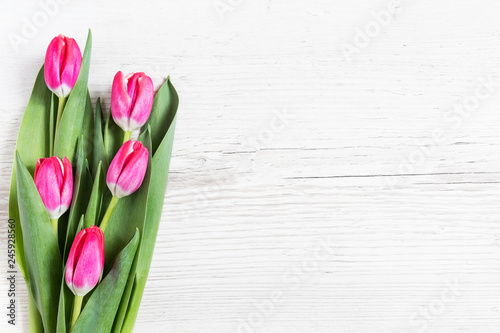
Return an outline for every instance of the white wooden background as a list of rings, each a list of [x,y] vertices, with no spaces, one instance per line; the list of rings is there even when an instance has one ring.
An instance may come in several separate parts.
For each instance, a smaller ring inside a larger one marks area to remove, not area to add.
[[[94,102],[99,95],[109,108],[111,82],[116,71],[145,71],[153,77],[156,87],[170,74],[181,100],[166,200],[152,267],[135,331],[140,332],[374,333],[496,333],[500,332],[500,3],[496,1],[448,0],[353,1],[215,0],[155,1],[1,1],[0,78],[0,124],[1,220],[7,221],[7,196],[16,135],[26,103],[49,41],[59,32],[76,38],[83,50],[87,29],[92,27],[94,42],[89,85]],[[18,280],[18,326],[6,325],[6,222],[0,225],[0,305],[0,332],[27,332],[26,288]]]

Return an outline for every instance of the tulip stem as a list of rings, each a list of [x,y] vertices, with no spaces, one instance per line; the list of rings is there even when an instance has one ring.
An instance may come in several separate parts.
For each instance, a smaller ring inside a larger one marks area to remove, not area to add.
[[[82,304],[83,296],[81,296],[75,295],[73,306],[72,319],[71,324],[71,328],[72,330],[80,314]]]
[[[50,219],[55,233],[57,238],[58,235],[58,219]]]
[[[101,222],[100,227],[102,231],[103,232],[104,232],[106,228],[114,209],[119,199],[118,197],[114,196],[113,196],[105,214]]]
[[[65,97],[59,97],[58,100],[58,109],[57,114],[55,131],[54,138],[54,153],[56,144],[57,134],[60,122],[62,115],[66,102],[67,98]]]
[[[123,142],[124,143],[130,140],[132,132],[130,131],[125,131],[124,135]]]

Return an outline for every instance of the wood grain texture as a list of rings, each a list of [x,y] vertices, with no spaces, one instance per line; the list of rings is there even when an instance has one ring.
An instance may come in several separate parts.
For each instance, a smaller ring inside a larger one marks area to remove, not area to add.
[[[93,29],[94,41],[89,84],[93,101],[100,96],[108,110],[112,78],[116,71],[144,71],[152,76],[156,86],[169,74],[181,98],[166,201],[149,278],[136,326],[136,332],[385,333],[496,333],[500,331],[500,42],[499,2],[495,1],[348,1],[205,1],[90,1],[59,4],[53,16],[16,49],[10,41],[14,33],[23,36],[23,26],[43,9],[36,3],[2,3],[0,54],[0,90],[2,94],[0,129],[0,216],[7,221],[7,199],[16,133],[36,74],[50,39],[59,32],[74,37],[83,46],[88,27]],[[18,327],[10,327],[2,313],[0,327],[10,332],[27,332],[26,288],[18,280]],[[0,308],[6,304],[6,260],[0,260]],[[222,19],[215,8],[226,3]],[[0,235],[6,235],[6,223],[1,223]],[[346,47],[355,53],[345,57]],[[360,35],[368,29],[368,38]]]

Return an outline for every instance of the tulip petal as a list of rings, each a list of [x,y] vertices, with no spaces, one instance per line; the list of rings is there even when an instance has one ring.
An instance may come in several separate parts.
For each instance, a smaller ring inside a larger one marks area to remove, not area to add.
[[[62,35],[59,35],[50,42],[46,53],[44,71],[45,81],[49,89],[53,91],[57,95],[60,97],[62,96],[61,83],[61,68],[65,54],[65,43]]]
[[[152,79],[144,74],[144,75],[137,80],[137,87],[138,93],[133,104],[133,108],[130,113],[129,120],[129,128],[133,130],[137,129],[143,126],[147,121],[150,115],[152,107],[154,96],[154,89]]]
[[[134,152],[129,159],[125,165],[122,172],[120,174],[117,184],[117,190],[120,189],[120,194],[122,197],[130,194],[134,192],[139,188],[143,181],[147,167],[148,161],[148,157],[149,151],[139,142],[134,143]]]
[[[87,229],[83,229],[77,236],[71,249],[66,268],[66,273],[65,277],[67,285],[73,291],[75,295],[83,296],[93,289],[99,281],[104,265],[104,237],[100,228],[93,226]]]
[[[106,180],[108,187],[110,187],[110,191],[113,192],[115,186],[118,181],[120,174],[129,158],[131,153],[133,152],[134,141],[129,140],[122,145],[113,159],[108,169]],[[113,185],[113,190],[110,186],[110,183]]]
[[[41,165],[45,159],[46,158],[41,158],[39,159],[38,159],[36,164],[34,176],[34,180],[36,183],[37,175]]]
[[[128,130],[128,112],[130,108],[131,103],[131,99],[128,94],[127,80],[124,76],[124,74],[120,71],[116,73],[113,81],[111,97],[111,113],[114,120],[123,130]]]
[[[58,218],[63,214],[60,213],[61,197],[60,190],[63,183],[63,177],[59,158],[55,157],[51,157],[42,160],[36,170],[35,184],[49,215],[49,217],[53,219]]]
[[[137,190],[142,183],[146,172],[149,152],[139,141],[130,141],[130,140],[124,143],[112,161],[109,167],[106,180],[108,187],[114,196],[121,198],[130,194]]]
[[[154,96],[154,87],[151,79],[144,72],[131,73],[125,76],[120,70],[115,76],[113,83],[111,101],[111,111],[114,121],[125,131],[133,131],[143,126],[146,122],[151,112]]]
[[[71,38],[61,35],[54,38],[49,44],[47,50],[45,59],[44,74],[46,83],[49,89],[55,93],[58,97],[67,97],[73,88],[79,74],[82,58],[81,52],[75,40]]]
[[[64,97],[68,96],[75,84],[78,77],[81,65],[82,59],[82,55],[78,45],[73,38],[64,37],[65,39],[65,56],[63,65],[61,69],[60,78],[61,85]]]
[[[61,214],[64,214],[70,206],[73,192],[73,174],[72,167],[68,159],[64,156],[63,163],[63,182],[60,192]]]
[[[127,93],[130,98],[131,102],[131,104],[127,113],[127,116],[130,116],[130,111],[131,107],[135,102],[138,93],[137,84],[138,79],[143,75],[145,74],[143,73],[129,73],[125,78],[127,81]]]
[[[73,285],[76,295],[83,296],[86,294],[98,284],[103,267],[103,256],[101,243],[103,239],[99,237],[97,233],[89,232],[84,243],[74,271],[73,280]]]
[[[75,293],[74,288],[73,281],[73,277],[75,268],[75,264],[78,260],[80,256],[81,252],[82,245],[85,240],[87,232],[86,229],[84,229],[78,233],[75,238],[71,247],[66,266],[65,279],[66,283],[73,293]]]

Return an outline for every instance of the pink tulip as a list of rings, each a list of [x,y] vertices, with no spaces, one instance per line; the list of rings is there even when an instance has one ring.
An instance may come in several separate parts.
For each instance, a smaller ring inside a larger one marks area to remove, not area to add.
[[[139,73],[131,73],[126,76],[120,71],[115,76],[113,82],[111,96],[111,111],[114,121],[125,131],[133,131],[143,126],[147,121],[150,115],[152,107],[154,95],[153,83],[150,77],[141,72]]]
[[[80,71],[82,56],[78,45],[74,39],[61,35],[59,35],[52,40],[49,45],[46,54],[44,70],[45,81],[50,90],[59,97],[67,97],[70,93],[74,86]]]
[[[69,161],[66,157],[62,161],[57,157],[52,157],[48,158],[40,158],[37,162],[35,170],[34,179],[35,184],[50,218],[53,219],[57,219],[67,211],[71,203],[73,191],[73,178],[72,167]]]
[[[104,236],[102,230],[96,226],[91,227],[80,231],[75,238],[71,247],[66,266],[65,277],[66,284],[73,293],[78,296],[83,296],[93,289],[99,281],[104,265]]]
[[[147,169],[149,151],[138,141],[133,141],[129,140],[123,144],[113,159],[108,170],[106,180],[108,187],[113,195],[118,198],[121,198],[129,195],[137,190],[142,183]]]

